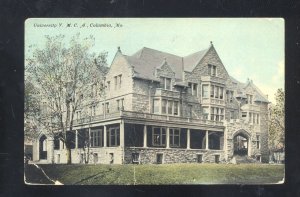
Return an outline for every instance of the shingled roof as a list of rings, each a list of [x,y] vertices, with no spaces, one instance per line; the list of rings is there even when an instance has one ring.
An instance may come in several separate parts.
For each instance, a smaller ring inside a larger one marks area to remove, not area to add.
[[[176,79],[182,80],[182,76],[183,70],[190,72],[194,69],[196,65],[204,56],[208,50],[208,49],[203,50],[184,57],[182,57],[165,52],[160,51],[145,47],[130,56],[124,55],[130,65],[134,67],[135,76],[145,79],[155,79],[155,69],[160,68],[161,65],[166,61],[171,68],[175,74]]]

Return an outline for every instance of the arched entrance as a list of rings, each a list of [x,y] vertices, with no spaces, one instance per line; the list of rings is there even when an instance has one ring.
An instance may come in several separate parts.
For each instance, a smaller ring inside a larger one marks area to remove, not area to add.
[[[47,159],[47,137],[44,135],[42,135],[39,140],[39,158],[40,160],[44,160]]]
[[[244,130],[239,130],[234,134],[233,141],[234,148],[233,151],[233,155],[236,155],[245,156],[249,155],[250,147],[249,148],[250,144],[249,141],[250,137],[249,133]]]

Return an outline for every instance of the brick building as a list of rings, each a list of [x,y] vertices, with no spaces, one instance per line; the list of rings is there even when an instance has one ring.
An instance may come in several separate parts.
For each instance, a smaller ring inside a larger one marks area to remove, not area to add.
[[[106,91],[100,97],[98,94],[84,95],[87,101],[87,105],[76,113],[74,124],[72,155],[72,163],[83,163],[86,159],[90,163],[112,163],[119,164],[138,163],[142,164],[151,163],[174,163],[219,162],[228,161],[235,155],[244,155],[262,162],[268,162],[268,99],[249,79],[246,84],[237,81],[228,74],[212,43],[207,49],[182,57],[148,48],[143,48],[130,56],[124,55],[119,47],[104,81]],[[51,163],[66,163],[66,152],[63,142],[41,133],[33,144],[33,160]],[[87,146],[80,137],[89,136],[90,142]],[[97,87],[92,87],[92,92],[97,91]]]

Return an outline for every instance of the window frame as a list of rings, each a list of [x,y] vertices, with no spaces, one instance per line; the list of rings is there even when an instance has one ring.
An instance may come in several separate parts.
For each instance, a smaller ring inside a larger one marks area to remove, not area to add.
[[[91,130],[90,133],[91,138],[90,139],[90,147],[103,147],[103,129],[98,129],[94,130]]]
[[[112,127],[108,129],[108,146],[111,147],[116,147],[120,145],[120,128],[118,127]],[[114,143],[111,142],[115,141],[114,142]]]
[[[152,146],[157,147],[166,147],[166,139],[167,141],[166,136],[167,138],[166,131],[166,127],[153,127],[152,130]],[[159,129],[160,130],[156,133],[155,129]],[[155,135],[157,140],[156,142],[155,137]],[[159,143],[158,141],[159,139]]]
[[[169,146],[172,148],[176,148],[180,147],[180,141],[181,129],[179,128],[169,128]],[[178,137],[178,144],[175,143],[175,138]],[[177,134],[174,132],[178,132]]]

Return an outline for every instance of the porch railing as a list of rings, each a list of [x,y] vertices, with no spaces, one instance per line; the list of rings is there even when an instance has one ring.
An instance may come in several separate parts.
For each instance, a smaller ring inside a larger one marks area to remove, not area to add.
[[[196,123],[206,125],[210,125],[223,126],[223,122],[208,120],[202,119],[198,119],[183,117],[175,116],[171,116],[156,114],[139,112],[131,111],[124,111],[126,110],[121,111],[107,114],[105,116],[103,115],[92,116],[83,118],[78,120],[74,120],[73,124],[75,125],[84,124],[104,120],[121,117],[124,118],[131,118],[147,120],[169,121],[176,122]]]

